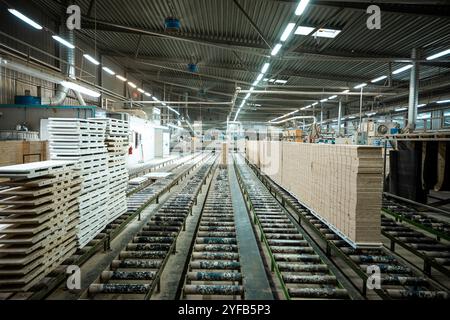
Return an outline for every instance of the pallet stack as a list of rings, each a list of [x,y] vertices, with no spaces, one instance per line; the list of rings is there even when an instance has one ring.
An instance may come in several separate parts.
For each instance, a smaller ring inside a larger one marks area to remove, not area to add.
[[[0,177],[8,179],[0,184],[0,291],[27,291],[76,251],[77,244],[76,237],[79,213],[79,205],[78,201],[82,181],[75,169],[75,162],[65,161],[45,161],[4,167],[0,167]]]
[[[108,212],[108,217],[107,222],[109,223],[127,211],[126,193],[128,181],[128,172],[126,166],[126,159],[129,143],[129,126],[128,121],[119,120],[110,118],[106,118],[102,119],[94,119],[106,123],[106,140],[105,140],[108,152],[108,168],[110,177],[109,181]]]
[[[76,167],[83,180],[80,198],[80,217],[78,229],[78,243],[80,248],[84,247],[87,243],[95,237],[107,224],[109,215],[108,211],[109,185],[108,152],[105,144],[106,132],[106,123],[102,121],[80,119],[50,118],[48,125],[50,148],[50,158],[56,160],[70,160],[77,161]]]

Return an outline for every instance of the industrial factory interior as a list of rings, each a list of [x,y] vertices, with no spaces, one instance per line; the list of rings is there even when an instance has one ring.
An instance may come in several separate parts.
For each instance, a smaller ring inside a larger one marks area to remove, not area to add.
[[[356,303],[350,300],[400,300],[441,301],[450,299],[450,1],[267,0],[0,0],[0,317],[2,304],[49,300],[79,303],[98,300],[146,300],[150,303],[174,303],[182,306],[176,314],[213,318],[224,310],[192,307],[227,301],[230,315],[272,315],[271,303],[301,304],[306,303]]]

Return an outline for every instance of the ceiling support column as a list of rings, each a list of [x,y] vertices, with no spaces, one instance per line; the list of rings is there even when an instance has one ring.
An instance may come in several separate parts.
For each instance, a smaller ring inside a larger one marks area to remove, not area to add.
[[[407,127],[411,133],[416,128],[417,115],[418,94],[419,84],[419,63],[417,62],[418,58],[418,52],[417,48],[413,48],[411,57],[413,61],[410,76],[409,102],[408,111],[408,123]]]

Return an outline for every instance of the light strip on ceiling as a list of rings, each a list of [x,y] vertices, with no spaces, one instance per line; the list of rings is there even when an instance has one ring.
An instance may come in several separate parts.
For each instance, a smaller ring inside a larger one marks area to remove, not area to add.
[[[138,88],[136,87],[138,86],[133,83],[132,82],[128,82],[128,85],[133,88]]]
[[[319,101],[322,103],[328,101],[328,98],[326,98]]]
[[[270,65],[270,63],[265,63],[262,68],[261,73],[264,73],[262,74],[266,73]]]
[[[312,105],[307,105],[309,106],[306,106],[300,109],[300,110],[304,110],[308,109],[312,107]]]
[[[438,104],[450,103],[450,100],[440,100],[442,101],[437,101]]]
[[[293,111],[284,115],[280,116],[269,121],[270,122],[272,122],[283,118],[294,114],[300,111],[298,110],[294,110],[296,111]]]
[[[413,67],[413,65],[407,65],[405,66],[393,71],[393,72],[391,73],[395,75],[405,71]]]
[[[8,9],[9,12],[21,20],[25,22],[31,26],[36,29],[41,30],[44,28],[31,19],[24,15],[20,12],[14,9]]]
[[[98,61],[88,54],[84,54],[83,57],[95,65],[99,65],[101,63]]]
[[[282,35],[281,36],[280,41],[284,42],[285,41],[286,41],[292,32],[295,26],[295,23],[289,23],[286,27]]]
[[[407,107],[402,107],[400,108],[396,108],[395,111],[396,112],[404,111],[408,109]]]
[[[56,35],[53,35],[52,38],[65,46],[71,49],[74,49],[75,47],[74,45],[62,38]]]
[[[169,106],[167,106],[167,108],[178,115],[180,115],[180,113],[176,110],[172,108]]]
[[[103,67],[102,69],[106,72],[111,75],[115,75],[115,72],[111,70],[111,69],[107,67]]]
[[[305,10],[309,2],[309,0],[300,0],[300,1],[296,9],[295,14],[298,16],[302,14]]]
[[[259,83],[260,79],[261,81],[264,75],[263,73],[260,73],[256,79]]]
[[[141,93],[145,93],[145,91],[143,89],[139,88],[136,90],[139,91]]]
[[[372,80],[371,79],[371,83],[375,83],[385,79],[388,77],[384,75],[385,76],[381,76]]]
[[[72,82],[64,81],[62,81],[61,84],[62,85],[65,87],[73,90],[87,95],[93,97],[98,98],[101,94],[98,92],[87,88]]]
[[[116,75],[116,79],[117,78],[120,80],[125,82],[126,81],[128,80],[122,76],[118,75]]]
[[[330,96],[328,99],[328,100],[332,100],[338,97],[336,96],[338,95],[332,95],[334,96]]]
[[[364,83],[360,84],[354,87],[354,89],[360,89],[368,85],[366,84],[368,83]]]
[[[426,60],[433,60],[440,57],[450,54],[450,49],[447,49],[447,50],[437,53],[426,58]]]
[[[312,34],[310,33],[316,29],[313,27],[300,26],[296,29],[295,34],[298,35],[303,35],[308,36],[306,35]]]
[[[282,46],[281,44],[276,44],[271,53],[272,56],[276,56],[280,50]]]
[[[149,93],[147,92],[146,92],[144,94],[149,97],[153,96]]]

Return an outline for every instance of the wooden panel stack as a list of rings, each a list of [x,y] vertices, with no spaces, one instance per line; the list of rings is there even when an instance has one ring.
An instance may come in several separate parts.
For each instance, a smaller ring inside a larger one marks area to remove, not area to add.
[[[106,122],[95,120],[57,118],[50,118],[48,125],[50,148],[50,155],[51,159],[60,160],[72,160],[77,161],[77,168],[83,180],[80,198],[80,217],[78,231],[78,237],[79,247],[82,248],[100,232],[106,225],[108,221],[109,174],[108,165],[108,156],[105,143],[106,131]]]
[[[0,141],[0,150],[2,151],[0,154],[0,166],[5,166],[39,161],[43,161],[48,160],[48,141]]]
[[[228,148],[228,144],[226,143],[222,143],[222,147],[221,164],[222,166],[226,166],[228,163],[228,152],[229,152]]]
[[[261,145],[259,149],[260,153],[259,157],[260,161],[260,165],[261,171],[271,178],[273,180],[279,184],[281,184],[282,173],[281,169],[282,161],[282,154],[283,146],[282,142],[278,141],[263,141],[259,144]]]
[[[324,221],[340,233],[343,238],[358,246],[375,246],[381,243],[380,229],[381,225],[380,217],[382,190],[382,176],[383,164],[381,148],[368,146],[304,144],[289,142],[283,142],[279,167],[281,168],[281,178],[273,171],[277,161],[273,149],[278,142],[260,142],[258,148],[254,142],[247,145],[247,156],[250,162],[255,164],[254,150],[264,149],[259,155],[262,170],[274,180],[297,197],[300,201],[310,208]],[[266,159],[270,155],[270,160]]]
[[[248,158],[250,162],[258,167],[260,166],[259,157],[259,142],[257,141],[248,140],[247,142],[246,140],[246,148],[247,160]]]
[[[129,123],[126,121],[109,118],[99,119],[97,118],[93,120],[101,121],[106,123],[106,144],[108,152],[109,185],[108,208],[108,216],[107,223],[111,222],[119,216],[123,214],[127,211],[126,192],[128,181],[128,171],[126,167],[126,158],[128,150],[129,140]]]
[[[38,282],[76,251],[77,242],[76,237],[79,205],[78,200],[82,181],[75,169],[75,163],[67,161],[45,161],[4,167],[0,167],[0,177],[9,179],[0,184],[0,291],[26,291]]]

